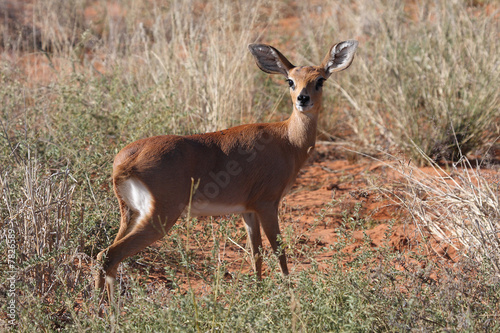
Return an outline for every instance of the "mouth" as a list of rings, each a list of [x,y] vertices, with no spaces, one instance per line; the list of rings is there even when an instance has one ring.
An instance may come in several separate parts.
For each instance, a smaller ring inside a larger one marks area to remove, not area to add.
[[[296,107],[298,111],[303,112],[310,110],[313,106],[315,104],[311,103],[305,104],[300,103],[296,103]]]

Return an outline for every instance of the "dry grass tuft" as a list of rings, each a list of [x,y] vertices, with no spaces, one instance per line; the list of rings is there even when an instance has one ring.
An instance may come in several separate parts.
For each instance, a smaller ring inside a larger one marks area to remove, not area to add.
[[[470,161],[464,156],[457,162],[452,164],[447,168],[441,167],[420,151],[431,167],[424,171],[409,164],[400,164],[400,171],[408,183],[405,199],[400,198],[403,205],[408,209],[416,224],[424,234],[423,229],[427,229],[441,241],[453,247],[467,257],[479,262],[488,263],[500,277],[500,180],[496,172],[489,170],[481,170],[479,165],[473,167]]]
[[[29,157],[23,161],[25,171],[22,175],[22,194],[14,190],[16,179],[7,174],[0,176],[0,182],[2,186],[1,199],[5,207],[2,211],[2,215],[6,216],[4,224],[9,226],[9,231],[14,234],[16,243],[14,263],[17,280],[23,283],[23,289],[30,290],[39,297],[46,297],[63,285],[71,289],[78,283],[78,277],[79,273],[74,271],[73,262],[79,251],[73,241],[72,221],[75,217],[72,211],[72,197],[76,187],[76,183],[67,169],[56,173],[42,175],[40,164],[37,160]]]
[[[391,1],[374,1],[361,7],[359,17],[367,39],[360,51],[355,79],[352,79],[352,86],[344,85],[344,94],[352,105],[350,123],[361,143],[381,148],[392,147],[411,155],[413,159],[421,163],[428,163],[417,150],[420,149],[433,160],[459,160],[458,145],[463,156],[478,150],[484,153],[489,143],[500,134],[497,124],[499,120],[500,91],[495,83],[500,82],[500,52],[498,11],[488,14],[468,5],[468,1],[440,2],[423,1],[413,7],[409,2]],[[385,8],[382,12],[375,8]]]

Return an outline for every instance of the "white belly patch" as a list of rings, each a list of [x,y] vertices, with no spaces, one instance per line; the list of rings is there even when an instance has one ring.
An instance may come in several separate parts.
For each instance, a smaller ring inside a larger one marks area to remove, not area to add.
[[[232,214],[238,214],[242,213],[246,211],[246,207],[242,205],[227,205],[215,203],[203,202],[204,203],[197,202],[193,202],[191,208],[190,213],[191,217],[202,216],[216,216]],[[188,206],[185,210],[183,215],[187,215]]]

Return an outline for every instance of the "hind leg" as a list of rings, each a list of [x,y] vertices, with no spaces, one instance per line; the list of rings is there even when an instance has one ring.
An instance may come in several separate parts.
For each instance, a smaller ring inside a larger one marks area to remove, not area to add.
[[[118,264],[128,257],[134,255],[153,243],[163,237],[163,233],[161,233],[150,223],[146,221],[137,225],[124,236],[98,255],[98,260],[99,258],[104,265],[99,277],[98,287],[101,288],[105,286],[107,291],[109,300],[113,300],[114,289],[113,285],[116,278]]]
[[[113,301],[114,288],[113,287],[116,276],[119,263],[125,259],[139,252],[163,237],[177,220],[178,216],[168,218],[163,214],[157,214],[157,218],[145,218],[139,221],[132,227],[128,231],[124,236],[116,240],[113,244],[98,255],[98,259],[102,263],[102,267],[96,280],[96,288],[101,289],[105,287],[107,291],[110,302]]]
[[[116,242],[122,238],[127,234],[128,234],[137,221],[140,216],[139,212],[132,211],[126,203],[125,201],[119,198],[118,200],[119,202],[121,217],[119,230],[115,238],[114,242]]]
[[[138,212],[131,210],[124,200],[118,197],[120,208],[121,217],[119,230],[114,240],[113,244],[117,243],[118,241],[129,233],[137,223],[137,219],[141,216]],[[95,289],[100,290],[104,288],[105,282],[105,275],[103,269],[99,269],[95,276]],[[104,259],[107,255],[109,247],[97,254],[97,262],[102,264]]]

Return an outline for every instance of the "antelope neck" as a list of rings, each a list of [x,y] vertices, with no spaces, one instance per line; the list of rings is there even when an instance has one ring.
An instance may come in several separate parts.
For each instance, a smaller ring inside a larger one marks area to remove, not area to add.
[[[314,146],[316,139],[316,133],[318,113],[318,107],[320,106],[315,106],[314,108],[306,112],[298,111],[294,106],[293,112],[288,121],[288,138],[291,144],[297,147],[307,150],[309,147]]]

